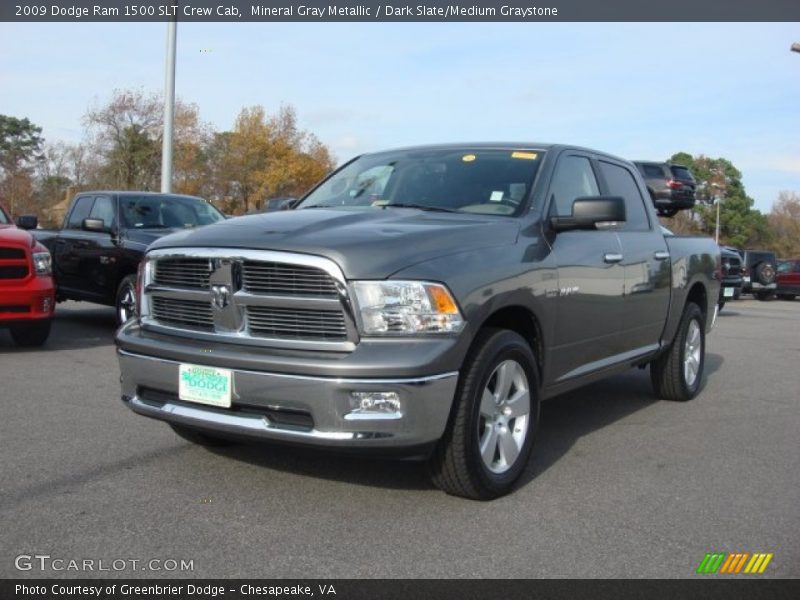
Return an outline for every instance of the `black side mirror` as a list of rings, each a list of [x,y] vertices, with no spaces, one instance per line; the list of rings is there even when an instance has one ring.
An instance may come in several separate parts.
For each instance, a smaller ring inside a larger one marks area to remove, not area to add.
[[[38,225],[38,220],[37,216],[33,215],[21,215],[16,218],[16,224],[18,228],[28,230],[36,229]]]
[[[105,223],[103,219],[91,218],[85,218],[82,222],[82,229],[86,231],[101,232],[109,232],[109,228],[106,228]]]
[[[624,199],[618,196],[591,196],[577,198],[573,201],[572,210],[572,215],[568,217],[564,216],[551,217],[550,224],[554,231],[583,230],[595,230],[598,223],[621,222],[626,221],[626,215]]]

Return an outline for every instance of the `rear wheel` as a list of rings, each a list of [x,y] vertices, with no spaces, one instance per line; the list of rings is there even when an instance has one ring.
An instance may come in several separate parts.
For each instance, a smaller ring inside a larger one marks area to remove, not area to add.
[[[791,294],[778,294],[777,296],[779,299],[792,301],[795,299],[795,295]]]
[[[680,401],[686,401],[695,397],[701,387],[705,358],[705,320],[702,312],[696,304],[690,302],[685,308],[676,335],[669,350],[650,364],[651,380],[656,396],[662,399]]]
[[[759,301],[768,301],[772,299],[773,297],[773,293],[771,292],[755,292],[754,295]]]
[[[117,325],[122,325],[135,316],[137,308],[136,305],[136,275],[127,275],[119,284],[116,297],[116,315]]]
[[[15,343],[20,346],[25,347],[35,347],[43,345],[49,337],[51,326],[51,319],[32,321],[22,323],[15,323],[10,326],[10,333]]]
[[[527,465],[538,426],[539,416],[539,385],[533,352],[524,338],[512,331],[499,329],[488,329],[480,333],[466,362],[448,427],[429,462],[433,482],[447,493],[473,499],[488,500],[508,493]]]
[[[209,447],[222,447],[236,445],[234,441],[222,438],[185,426],[173,423],[169,423],[170,426],[177,435],[185,440],[198,445]]]

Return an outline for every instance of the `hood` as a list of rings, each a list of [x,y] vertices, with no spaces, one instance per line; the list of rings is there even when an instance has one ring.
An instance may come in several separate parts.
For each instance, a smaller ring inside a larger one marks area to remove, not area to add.
[[[29,248],[33,247],[34,244],[32,235],[25,230],[19,229],[12,225],[0,225],[0,244],[10,246]]]
[[[125,237],[127,241],[146,246],[163,237],[176,232],[177,231],[183,231],[183,229],[169,228],[171,229],[128,229],[125,233]]]
[[[520,228],[518,219],[482,215],[428,212],[415,209],[320,208],[283,211],[236,218],[194,230],[181,231],[158,240],[150,248],[189,247],[229,247],[294,252],[324,256],[338,263],[348,278],[385,278],[399,270],[430,259],[479,248],[514,244]]]

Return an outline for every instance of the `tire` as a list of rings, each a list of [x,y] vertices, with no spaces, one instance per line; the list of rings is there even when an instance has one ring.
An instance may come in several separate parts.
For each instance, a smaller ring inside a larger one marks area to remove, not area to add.
[[[49,336],[51,328],[51,319],[32,321],[22,323],[16,323],[11,325],[9,329],[13,340],[18,346],[25,347],[36,347],[41,346],[45,343]]]
[[[795,295],[791,294],[778,294],[777,296],[778,298],[783,300],[792,301],[795,299]]]
[[[705,359],[705,319],[699,307],[693,303],[687,303],[679,324],[677,333],[668,351],[650,363],[651,381],[655,395],[660,399],[678,401],[688,401],[695,397],[701,388]],[[690,352],[693,357],[694,368],[686,366]],[[690,377],[693,371],[694,377]]]
[[[753,273],[757,282],[761,283],[763,285],[768,285],[774,283],[776,276],[775,266],[768,262],[761,262],[753,267]]]
[[[225,447],[235,445],[235,441],[222,438],[185,426],[173,423],[168,424],[179,437],[194,444],[206,447]]]
[[[734,292],[733,300],[740,300],[741,296],[742,293],[741,288],[736,288]]]
[[[773,292],[768,291],[766,292],[754,292],[754,297],[760,301],[768,301],[772,299],[773,297]]]
[[[115,300],[116,322],[119,327],[135,316],[137,310],[136,301],[136,275],[128,275],[122,279],[118,287]]]
[[[719,305],[719,311],[721,311],[724,307],[726,303],[726,301],[720,301],[718,307]]]
[[[539,380],[534,354],[527,342],[518,333],[502,329],[487,329],[480,332],[465,362],[447,428],[429,461],[429,469],[432,480],[437,487],[450,494],[478,500],[489,500],[507,494],[525,469],[531,453],[539,423]]]

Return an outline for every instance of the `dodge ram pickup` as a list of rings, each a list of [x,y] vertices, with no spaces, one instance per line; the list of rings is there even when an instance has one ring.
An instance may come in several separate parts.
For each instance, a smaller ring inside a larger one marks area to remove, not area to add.
[[[421,147],[358,156],[331,174],[289,210],[243,217],[161,238],[149,248],[139,269],[139,314],[116,333],[123,402],[136,413],[168,422],[178,435],[197,444],[214,445],[245,438],[426,457],[433,482],[448,493],[487,500],[509,492],[527,464],[539,426],[541,401],[632,367],[649,367],[654,391],[659,398],[683,401],[693,398],[702,387],[706,336],[714,322],[719,291],[720,253],[711,239],[678,237],[662,233],[644,182],[632,163],[597,151],[568,146],[531,144],[476,144]]]
[[[86,191],[75,195],[65,216],[62,229],[57,231],[35,230],[35,237],[50,250],[53,257],[55,279],[57,286],[57,301],[70,299],[88,301],[116,307],[117,323],[122,324],[133,315],[135,308],[135,276],[138,265],[148,244],[158,238],[180,229],[196,227],[223,220],[224,216],[211,204],[200,198],[189,196],[124,191]]]
[[[15,227],[5,210],[0,205],[0,328],[8,328],[14,342],[20,346],[39,346],[45,343],[49,336],[54,305],[55,288],[51,274],[51,258],[47,249],[35,240],[25,228],[35,228],[36,222],[27,216],[18,217],[19,228]]]

